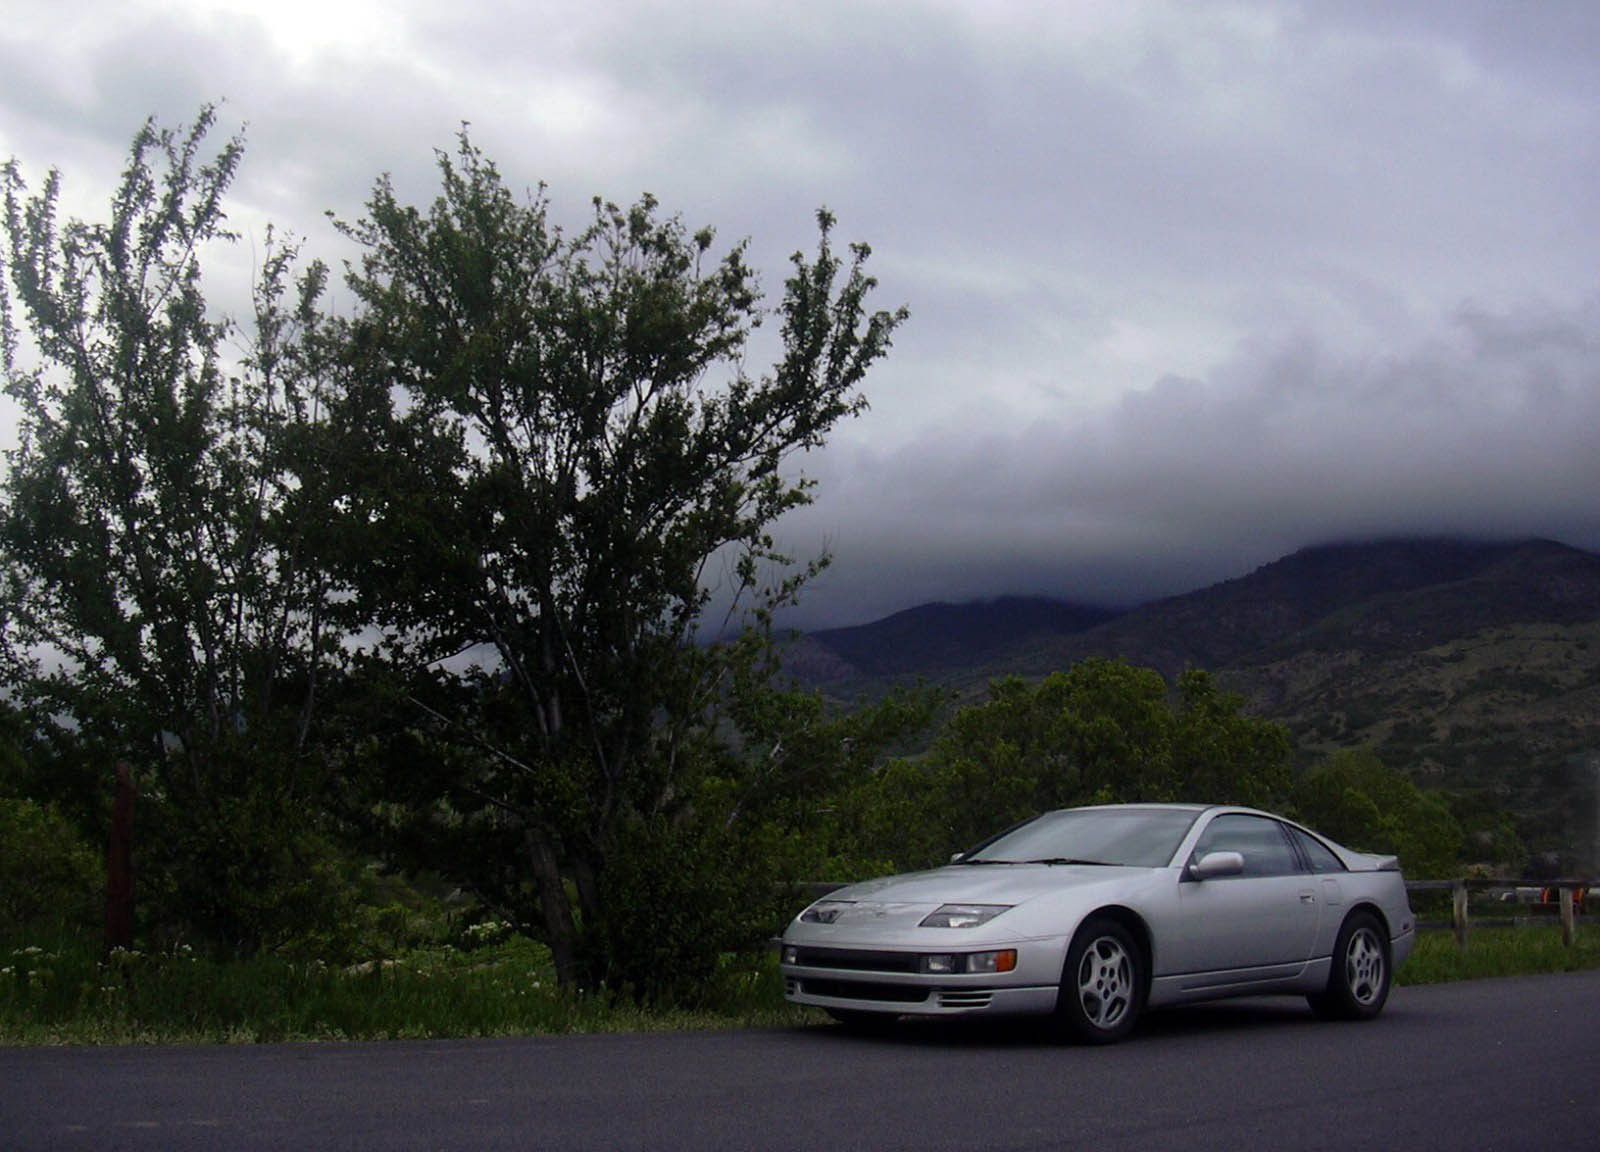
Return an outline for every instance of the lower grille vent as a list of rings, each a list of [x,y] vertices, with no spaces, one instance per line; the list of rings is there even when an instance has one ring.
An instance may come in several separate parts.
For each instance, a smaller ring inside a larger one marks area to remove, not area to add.
[[[956,1009],[978,1009],[988,1007],[993,998],[993,992],[985,990],[971,990],[969,991],[948,991],[939,993],[938,1003],[941,1007]]]
[[[920,1003],[927,999],[928,993],[926,989],[901,985],[819,979],[806,979],[800,982],[802,992],[811,995],[834,998],[881,1002],[908,1003]]]
[[[917,973],[920,969],[920,955],[916,953],[816,947],[804,947],[797,950],[795,964],[808,967],[903,973]]]

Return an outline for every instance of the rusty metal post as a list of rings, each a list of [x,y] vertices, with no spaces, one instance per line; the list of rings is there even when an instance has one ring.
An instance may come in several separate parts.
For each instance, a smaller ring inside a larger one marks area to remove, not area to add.
[[[1559,903],[1563,945],[1567,947],[1573,946],[1575,938],[1575,917],[1574,894],[1573,889],[1568,886],[1562,886],[1559,891]]]
[[[1468,891],[1464,881],[1458,880],[1452,884],[1452,922],[1457,946],[1464,949],[1467,945],[1468,937]]]
[[[134,897],[132,858],[133,807],[137,792],[129,767],[124,761],[116,764],[116,791],[107,859],[107,883],[105,929],[105,945],[108,951],[114,948],[130,949],[133,943]]]

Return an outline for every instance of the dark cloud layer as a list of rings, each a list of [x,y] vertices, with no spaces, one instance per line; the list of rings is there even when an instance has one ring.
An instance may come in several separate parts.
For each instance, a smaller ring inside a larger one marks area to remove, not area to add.
[[[1040,419],[1019,427],[943,426],[887,453],[857,443],[810,462],[824,492],[816,505],[790,520],[786,539],[800,552],[830,549],[840,561],[823,579],[820,611],[797,614],[796,622],[870,618],[917,600],[977,598],[1003,592],[1050,594],[1124,605],[1237,575],[1298,547],[1334,540],[1448,534],[1506,538],[1543,536],[1600,549],[1600,307],[1580,312],[1460,310],[1430,340],[1386,357],[1351,359],[1307,336],[1242,347],[1207,379],[1168,377],[1097,412],[1066,421]]]
[[[797,621],[856,621],[921,600],[1032,591],[1125,603],[1238,574],[1291,548],[1331,538],[1407,533],[1539,534],[1600,547],[1596,462],[1600,345],[1600,9],[1582,1],[1511,5],[1480,0],[1150,0],[1125,4],[936,0],[650,3],[434,3],[88,0],[12,13],[0,28],[0,154],[17,154],[31,173],[60,164],[75,205],[96,203],[146,113],[177,124],[203,102],[226,97],[225,124],[248,123],[248,153],[231,211],[250,235],[228,274],[242,284],[267,219],[307,235],[307,250],[336,258],[343,250],[322,213],[355,218],[375,176],[389,171],[403,197],[431,196],[434,155],[464,122],[514,183],[549,182],[557,215],[578,219],[592,193],[626,201],[645,190],[730,241],[747,235],[769,290],[781,286],[787,253],[810,242],[812,211],[826,202],[848,237],[872,241],[884,305],[910,303],[914,317],[868,388],[874,409],[805,464],[821,482],[818,504],[783,527],[799,553],[829,545],[838,557]]]

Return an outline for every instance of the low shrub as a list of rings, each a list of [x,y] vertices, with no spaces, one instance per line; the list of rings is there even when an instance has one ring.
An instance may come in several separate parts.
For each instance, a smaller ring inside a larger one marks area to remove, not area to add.
[[[104,897],[105,876],[102,858],[63,818],[49,808],[22,798],[0,798],[0,940],[52,937],[63,934],[97,935]]]

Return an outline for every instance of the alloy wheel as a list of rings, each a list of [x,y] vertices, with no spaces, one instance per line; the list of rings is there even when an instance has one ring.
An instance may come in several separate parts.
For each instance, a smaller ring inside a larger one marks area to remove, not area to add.
[[[1352,934],[1345,954],[1345,979],[1351,996],[1359,1005],[1371,1005],[1383,992],[1385,962],[1381,944],[1371,927],[1363,926]]]
[[[1103,936],[1096,939],[1085,949],[1078,970],[1078,994],[1085,1018],[1096,1028],[1107,1030],[1115,1028],[1131,1008],[1134,994],[1133,962],[1121,941],[1111,936]]]

